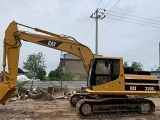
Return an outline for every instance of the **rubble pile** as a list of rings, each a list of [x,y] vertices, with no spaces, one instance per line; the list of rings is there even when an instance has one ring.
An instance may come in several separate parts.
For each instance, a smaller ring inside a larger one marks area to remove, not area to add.
[[[31,90],[23,89],[23,91],[16,92],[15,95],[13,95],[9,101],[10,102],[17,100],[25,100],[29,99],[42,100],[48,100],[53,101],[51,100],[62,98],[66,98],[64,95],[64,90],[58,89],[56,87],[56,89],[52,87],[44,88],[36,87],[38,88],[34,88]]]

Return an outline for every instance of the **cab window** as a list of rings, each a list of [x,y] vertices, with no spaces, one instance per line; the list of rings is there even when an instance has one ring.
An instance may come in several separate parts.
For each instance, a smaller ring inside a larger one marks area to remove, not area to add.
[[[110,61],[98,60],[96,66],[96,68],[95,73],[98,74],[111,74],[111,66]]]

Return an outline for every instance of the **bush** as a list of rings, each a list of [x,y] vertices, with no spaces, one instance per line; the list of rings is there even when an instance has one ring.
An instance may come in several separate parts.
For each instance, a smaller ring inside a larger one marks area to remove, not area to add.
[[[50,81],[52,80],[48,77],[44,77],[44,79],[40,81]]]
[[[61,76],[61,80],[68,81],[73,81],[74,76],[71,72],[67,72],[65,73]]]

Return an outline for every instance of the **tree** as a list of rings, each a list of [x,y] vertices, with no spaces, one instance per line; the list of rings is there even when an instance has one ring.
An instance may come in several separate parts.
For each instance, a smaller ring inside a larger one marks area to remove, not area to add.
[[[138,71],[142,71],[143,69],[143,65],[141,63],[133,61],[131,64],[131,65],[134,69],[134,70]]]
[[[74,75],[70,72],[65,72],[61,77],[62,80],[67,81],[72,81],[74,77]]]
[[[138,71],[142,71],[143,69],[143,65],[141,63],[133,61],[131,64],[131,68],[132,66],[134,70]],[[128,62],[124,62],[123,66],[124,64],[124,67],[128,67],[128,65],[129,67]]]
[[[127,67],[128,66],[128,62],[124,62],[124,66]]]
[[[47,74],[44,68],[39,68],[37,72],[37,76],[40,80],[44,80],[46,78],[44,78],[46,75]]]
[[[46,73],[45,68],[46,68],[45,63],[45,59],[44,61],[45,57],[43,54],[43,53],[40,52],[37,54],[34,53],[30,55],[29,54],[26,60],[26,62],[23,62],[24,66],[23,64],[23,68],[27,70],[32,73],[34,73],[37,78],[39,79],[43,79],[45,77]]]
[[[59,65],[56,69],[49,72],[48,76],[50,79],[51,80],[59,80],[68,81],[72,81],[74,77],[74,75],[70,72],[64,72],[63,75],[60,67]]]
[[[51,80],[59,80],[61,77],[61,70],[59,66],[58,65],[56,69],[49,72],[48,76],[50,79]]]

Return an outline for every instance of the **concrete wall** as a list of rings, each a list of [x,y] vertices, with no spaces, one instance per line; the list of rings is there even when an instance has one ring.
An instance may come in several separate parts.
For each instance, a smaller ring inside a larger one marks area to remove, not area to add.
[[[72,54],[66,53],[63,55],[64,60],[65,59],[80,59],[78,57]]]
[[[69,90],[80,90],[82,86],[86,86],[87,85],[87,81],[62,81],[62,86],[63,88],[67,88]],[[45,82],[41,81],[33,81],[33,87],[32,88],[40,87],[43,88],[48,88],[50,86],[56,87],[57,88],[61,88],[61,81],[49,81]],[[30,89],[32,84],[32,81],[27,82],[24,86],[25,88]]]
[[[69,53],[65,54],[64,53],[64,58],[61,58],[60,61],[62,69],[64,69],[64,72],[72,72],[70,73],[74,74],[75,77],[74,80],[81,80],[79,81],[83,80],[87,80],[87,73],[86,73],[84,68],[83,65],[82,61],[77,57],[71,54],[67,54]]]

